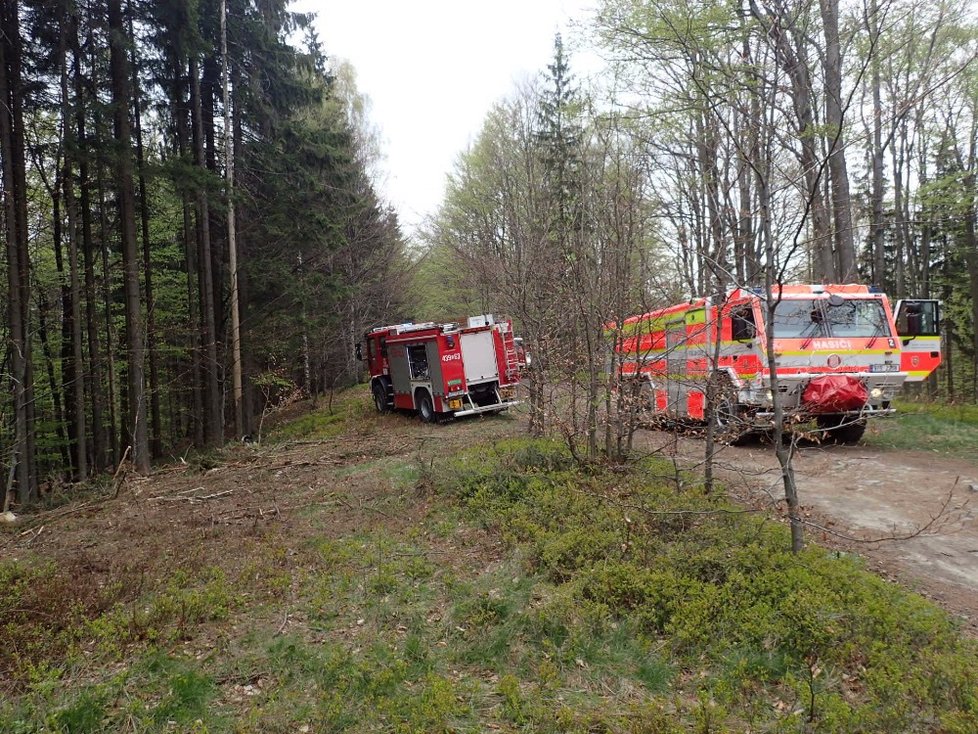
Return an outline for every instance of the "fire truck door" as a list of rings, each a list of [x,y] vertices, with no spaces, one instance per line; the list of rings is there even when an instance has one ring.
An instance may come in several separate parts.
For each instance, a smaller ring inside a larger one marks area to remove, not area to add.
[[[935,299],[903,299],[896,304],[895,319],[897,331],[901,344],[901,370],[907,373],[906,382],[919,382],[925,380],[940,364],[942,359],[940,330],[941,322],[941,302]]]
[[[461,337],[461,350],[463,357],[466,383],[471,386],[498,379],[498,370],[492,332],[488,330],[464,333]]]
[[[426,352],[428,368],[428,377],[431,383],[433,396],[444,397],[444,382],[441,367],[441,358],[437,341],[433,340],[426,343]]]
[[[687,336],[685,320],[666,324],[666,365],[668,404],[668,413],[675,415],[685,415],[686,409],[686,391],[685,387],[687,366],[686,344]]]
[[[396,394],[411,394],[411,377],[409,364],[406,347],[400,344],[388,345],[388,361],[391,380]]]

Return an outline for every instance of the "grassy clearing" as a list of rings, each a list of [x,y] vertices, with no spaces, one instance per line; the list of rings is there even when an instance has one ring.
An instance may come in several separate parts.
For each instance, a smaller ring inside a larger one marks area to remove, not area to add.
[[[302,507],[292,525],[271,525],[229,557],[107,574],[94,584],[85,569],[9,560],[0,562],[0,686],[0,731],[21,732],[454,732],[743,732],[978,731],[978,653],[938,608],[865,572],[857,562],[815,548],[792,557],[782,527],[692,490],[679,491],[656,478],[673,472],[648,460],[626,473],[578,466],[555,444],[520,439],[485,442],[486,431],[507,423],[463,422],[446,429],[411,426],[410,440],[434,436],[438,460],[406,454],[400,433],[388,456],[351,465],[320,462],[302,483],[321,478],[331,494],[341,485],[387,492],[338,506],[331,502]],[[206,532],[247,532],[236,526]]]
[[[897,405],[898,414],[892,419],[876,423],[867,434],[867,444],[892,449],[930,451],[968,460],[975,460],[975,448],[978,444],[978,405],[951,405],[935,403],[899,401]]]

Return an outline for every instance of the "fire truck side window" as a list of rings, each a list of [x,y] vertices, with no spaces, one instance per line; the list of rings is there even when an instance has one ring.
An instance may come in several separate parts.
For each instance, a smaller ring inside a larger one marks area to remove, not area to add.
[[[736,307],[731,313],[731,338],[736,341],[752,340],[756,335],[756,327],[752,308],[748,305]]]
[[[904,302],[898,314],[897,325],[897,332],[902,336],[940,336],[940,331],[939,327],[940,323],[937,301],[928,300],[918,302],[908,301]]]
[[[382,357],[386,359],[388,356],[388,349],[386,337],[382,337],[380,340],[380,352]]]
[[[366,341],[368,361],[373,361],[375,356],[375,339],[367,337]]]

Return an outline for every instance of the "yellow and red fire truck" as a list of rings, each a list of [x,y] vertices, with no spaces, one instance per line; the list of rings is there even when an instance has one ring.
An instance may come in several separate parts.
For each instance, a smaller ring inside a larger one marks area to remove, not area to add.
[[[706,419],[706,395],[712,379],[715,398],[714,420],[729,440],[773,427],[772,382],[768,356],[768,332],[772,332],[777,391],[787,420],[816,422],[821,429],[838,442],[853,443],[861,439],[868,417],[893,413],[892,401],[905,382],[922,381],[941,363],[940,301],[925,299],[898,301],[894,314],[887,296],[864,285],[840,285],[787,285],[773,290],[774,316],[768,324],[768,305],[764,289],[733,288],[724,298],[700,298],[626,319],[621,325],[607,324],[608,333],[616,336],[615,348],[622,377],[639,379],[654,417],[685,423],[702,422]]]
[[[366,361],[371,377],[371,389],[377,411],[384,413],[397,409],[416,411],[424,422],[483,413],[499,412],[517,404],[514,397],[525,359],[520,340],[514,337],[512,322],[506,318],[498,320],[489,314],[469,318],[466,324],[408,323],[374,328],[364,335],[364,346],[358,345],[358,357]]]

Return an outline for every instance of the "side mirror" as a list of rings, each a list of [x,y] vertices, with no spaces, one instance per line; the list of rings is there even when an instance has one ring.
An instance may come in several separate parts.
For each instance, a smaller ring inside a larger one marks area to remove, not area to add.
[[[355,346],[355,356],[358,361],[363,361],[363,357],[362,344],[358,342]]]

